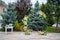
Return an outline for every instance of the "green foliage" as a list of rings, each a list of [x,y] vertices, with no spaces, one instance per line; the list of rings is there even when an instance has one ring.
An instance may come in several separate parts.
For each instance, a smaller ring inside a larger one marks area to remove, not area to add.
[[[30,32],[27,26],[24,26],[23,31],[24,31],[26,35],[30,35]]]
[[[20,24],[17,20],[14,25],[14,29],[17,31],[23,31],[23,23],[21,21]]]
[[[56,21],[57,25],[56,24],[56,29],[58,32],[57,28],[58,30],[58,23],[60,16],[60,0],[48,0],[47,4],[48,2],[51,6],[52,4],[54,9],[52,10],[55,12],[54,15],[56,17]]]
[[[39,31],[38,34],[41,35],[45,35],[48,34],[44,31]]]
[[[60,6],[60,0],[47,0],[48,2],[49,3],[53,5]]]
[[[52,32],[57,28],[53,27],[47,27],[46,31],[48,32]]]
[[[46,14],[42,12],[40,12],[40,16],[44,19],[46,19]]]
[[[39,11],[39,3],[38,0],[35,4],[35,8],[34,9],[35,11]]]
[[[54,6],[49,4],[49,3],[45,4],[42,4],[41,9],[40,7],[41,11],[43,11],[46,15],[46,20],[49,26],[53,25],[55,22],[53,16],[52,12],[53,13]],[[47,10],[48,10],[48,11],[47,12]]]
[[[55,19],[52,17],[47,17],[46,20],[48,24],[48,26],[52,26],[55,22]]]
[[[52,33],[56,32],[56,27],[50,26],[48,26],[46,30],[46,32],[51,33],[52,31]],[[59,34],[60,32],[60,28],[58,28]]]
[[[29,30],[26,30],[25,33],[25,35],[30,35],[30,34]]]
[[[60,20],[59,18],[59,22],[60,24]]]
[[[30,29],[37,30],[37,31],[40,30],[45,30],[45,29],[47,25],[45,24],[47,24],[44,19],[39,15],[41,14],[38,14],[39,8],[39,3],[38,0],[35,4],[34,12],[32,9],[31,12],[28,17],[27,23]]]
[[[14,25],[14,29],[17,30],[19,30],[20,25],[19,24],[17,20]]]
[[[42,11],[47,15],[52,15],[52,13],[54,10],[53,11],[54,7],[54,6],[49,4],[49,3],[45,4],[42,4],[41,9],[40,7],[41,11]],[[47,10],[48,10],[48,11],[47,12]]]
[[[24,25],[23,21],[21,19],[19,22],[20,25]]]
[[[54,9],[53,9],[55,13],[55,16],[58,17],[60,16],[60,0],[48,0],[48,3],[51,5],[53,5]]]
[[[15,10],[15,6],[13,4],[9,3],[7,7],[4,11],[2,15],[3,19],[2,21],[2,25],[4,25],[4,26],[10,23],[14,24],[17,19],[17,14],[16,16],[17,11]]]
[[[35,12],[32,11],[29,16],[28,19],[27,23],[30,29],[37,30],[44,30],[46,27],[47,26],[46,23],[43,18],[41,18],[39,14]]]
[[[47,0],[47,4],[43,5],[45,4],[42,4],[41,9],[47,16],[47,20],[49,24],[52,24],[53,20],[52,19],[52,15],[53,13],[56,18],[56,23],[58,24],[58,19],[59,21],[60,15],[60,0]],[[58,26],[57,24],[56,29],[58,29]],[[47,12],[47,10],[48,10],[48,11]]]

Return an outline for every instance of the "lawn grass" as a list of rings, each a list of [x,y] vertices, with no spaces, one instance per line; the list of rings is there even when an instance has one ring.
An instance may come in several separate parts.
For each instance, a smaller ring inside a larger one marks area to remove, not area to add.
[[[56,33],[56,27],[48,26],[46,30],[45,31],[49,33]],[[60,28],[58,28],[58,33],[60,33]]]

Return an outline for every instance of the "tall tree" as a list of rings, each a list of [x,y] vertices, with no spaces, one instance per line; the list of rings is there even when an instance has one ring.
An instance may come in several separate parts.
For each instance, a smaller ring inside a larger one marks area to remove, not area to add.
[[[7,7],[4,11],[2,15],[3,19],[2,21],[2,25],[4,25],[4,26],[10,23],[14,24],[17,18],[17,14],[16,16],[17,12],[15,9],[15,6],[13,4],[9,3]]]
[[[54,14],[56,18],[56,22],[57,20],[56,24],[57,22],[56,29],[58,29],[58,21],[60,17],[60,0],[48,0],[48,2],[49,4],[54,6],[54,10],[55,14]]]
[[[36,31],[41,30],[45,30],[46,26],[47,26],[45,21],[41,16],[40,18],[40,14],[38,14],[39,9],[39,5],[38,0],[35,4],[35,6],[34,10],[32,10],[28,17],[27,23],[29,27],[30,28],[34,30],[38,30]]]
[[[53,17],[52,13],[54,8],[53,5],[51,5],[48,3],[44,4],[42,4],[41,9],[40,7],[41,11],[43,11],[46,15],[46,20],[49,26],[53,25],[55,23]]]
[[[24,18],[24,16],[29,14],[30,12],[31,6],[31,2],[30,4],[31,0],[17,0],[16,7],[16,9],[18,13],[17,16],[18,14],[18,21],[19,21]]]

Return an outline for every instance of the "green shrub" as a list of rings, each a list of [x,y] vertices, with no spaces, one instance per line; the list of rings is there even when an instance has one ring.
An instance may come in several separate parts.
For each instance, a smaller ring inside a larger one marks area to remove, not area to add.
[[[23,30],[23,26],[20,22],[19,24],[17,20],[14,25],[14,29],[17,31],[22,31]]]
[[[25,33],[25,35],[30,35],[30,34],[29,30],[26,30]]]
[[[46,32],[53,32],[51,33],[56,32],[56,27],[52,27],[48,26],[46,30]],[[58,28],[59,33],[60,32],[60,28]]]
[[[53,32],[54,29],[55,31],[55,27],[47,27],[46,31],[49,32]]]
[[[19,24],[17,20],[14,25],[14,28],[15,30],[19,30]]]
[[[48,17],[47,16],[46,20],[48,24],[48,26],[52,26],[55,22],[55,18],[51,17],[50,18]]]
[[[27,26],[26,25],[23,29],[23,30],[25,33],[25,35],[30,35],[30,32]]]
[[[46,35],[48,33],[45,31],[39,31],[38,34],[41,35]]]

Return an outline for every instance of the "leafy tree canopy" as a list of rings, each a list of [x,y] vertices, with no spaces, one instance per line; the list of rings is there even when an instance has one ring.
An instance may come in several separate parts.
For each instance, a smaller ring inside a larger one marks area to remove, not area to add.
[[[31,0],[17,0],[17,2],[15,6],[16,6],[16,9],[18,13],[17,16],[18,14],[18,21],[19,21],[24,18],[24,16],[29,14],[30,12],[31,6],[31,2],[30,4]]]

